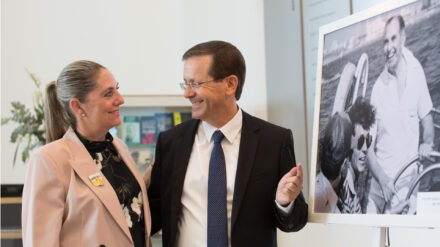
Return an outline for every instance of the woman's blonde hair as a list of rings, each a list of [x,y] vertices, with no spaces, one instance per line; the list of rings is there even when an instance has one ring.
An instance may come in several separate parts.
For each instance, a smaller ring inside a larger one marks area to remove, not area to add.
[[[71,99],[76,98],[81,102],[85,102],[89,93],[96,87],[96,79],[98,74],[101,69],[105,69],[105,67],[95,62],[84,60],[80,60],[67,65],[62,71],[57,80],[50,83],[46,88],[46,93],[44,110],[46,130],[46,143],[49,143],[62,137],[70,126],[76,129],[76,119],[69,105]]]

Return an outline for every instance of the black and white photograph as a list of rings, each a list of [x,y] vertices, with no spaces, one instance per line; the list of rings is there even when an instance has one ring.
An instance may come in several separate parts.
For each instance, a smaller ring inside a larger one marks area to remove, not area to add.
[[[313,213],[332,214],[416,215],[423,215],[427,214],[440,215],[439,206],[429,205],[421,199],[431,196],[431,200],[438,200],[440,188],[440,44],[440,0],[421,0],[393,8],[375,15],[365,13],[355,23],[352,16],[349,24],[322,35],[321,54],[321,66],[318,70],[316,100],[312,162],[314,169],[312,180],[315,189],[311,191]]]

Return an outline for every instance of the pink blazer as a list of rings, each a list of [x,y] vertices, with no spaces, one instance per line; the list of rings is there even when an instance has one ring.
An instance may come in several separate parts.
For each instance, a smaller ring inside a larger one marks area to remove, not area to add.
[[[116,194],[111,185],[104,176],[72,129],[69,129],[63,137],[38,149],[31,157],[28,167],[23,191],[22,212],[22,224],[23,246],[46,247],[55,246],[78,246],[97,247],[101,245],[108,247],[134,246],[124,214]],[[127,147],[120,139],[114,138],[113,142],[120,155],[133,174],[141,187],[146,230],[145,235],[147,246],[151,246],[150,241],[151,220],[146,186],[143,180],[142,176],[131,157]],[[95,186],[88,177],[98,173],[103,179],[103,184]]]

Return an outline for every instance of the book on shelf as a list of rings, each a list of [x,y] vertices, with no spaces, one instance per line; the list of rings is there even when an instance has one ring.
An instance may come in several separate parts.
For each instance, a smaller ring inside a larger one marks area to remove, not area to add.
[[[174,112],[173,114],[174,126],[175,126],[190,119],[191,119],[191,112]]]
[[[156,129],[155,142],[160,132],[164,131],[174,126],[174,124],[173,113],[157,113],[155,114],[156,124]]]
[[[136,145],[140,144],[140,120],[139,116],[125,116],[123,117],[122,130],[122,140],[128,145]]]
[[[182,122],[183,122],[190,120],[192,117],[192,113],[190,112],[182,112],[180,113]]]
[[[141,132],[140,130],[141,135],[140,139],[142,144],[151,144],[155,143],[156,125],[156,120],[154,116],[142,116],[140,122],[141,128]]]
[[[181,123],[182,121],[180,112],[174,112],[173,114],[174,126],[175,126]]]

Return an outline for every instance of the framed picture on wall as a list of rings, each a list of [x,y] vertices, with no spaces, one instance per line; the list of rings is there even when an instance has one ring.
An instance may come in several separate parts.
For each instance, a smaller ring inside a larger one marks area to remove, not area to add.
[[[440,0],[408,1],[389,1],[320,28],[319,37],[318,59],[310,182],[310,221],[315,222],[354,224],[377,226],[407,226],[440,227],[440,36]]]

